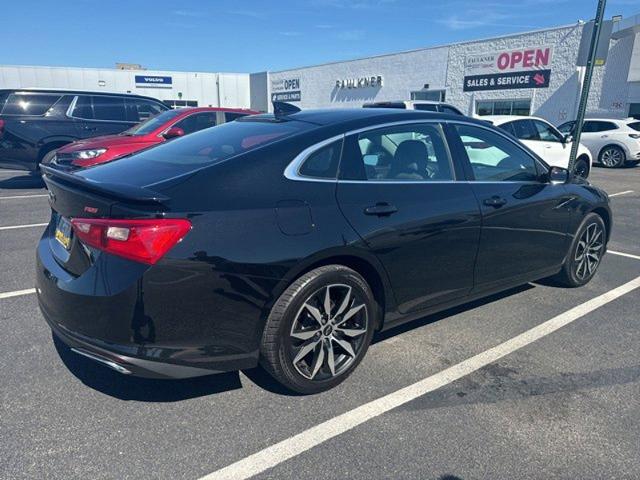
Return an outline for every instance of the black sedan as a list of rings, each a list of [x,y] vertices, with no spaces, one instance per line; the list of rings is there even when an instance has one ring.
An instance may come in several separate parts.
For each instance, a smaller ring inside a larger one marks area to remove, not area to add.
[[[261,365],[287,388],[308,394],[328,389],[343,381],[360,363],[376,331],[546,276],[568,287],[582,286],[594,276],[607,247],[612,221],[607,194],[560,168],[550,167],[519,142],[485,122],[441,113],[380,109],[298,111],[286,105],[277,105],[276,114],[248,117],[185,137],[119,161],[71,174],[44,167],[52,211],[51,220],[37,248],[37,290],[40,307],[53,332],[74,351],[125,374],[162,378],[184,378]]]

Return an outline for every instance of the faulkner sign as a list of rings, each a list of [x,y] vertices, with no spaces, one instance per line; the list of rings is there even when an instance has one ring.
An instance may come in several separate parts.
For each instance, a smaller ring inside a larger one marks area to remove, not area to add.
[[[357,77],[353,78],[337,79],[335,84],[335,88],[342,89],[349,88],[347,89],[360,88],[368,88],[372,87],[377,88],[382,87],[383,81],[383,77],[380,75],[371,75],[373,76]]]
[[[486,54],[472,55],[465,57],[465,71],[463,91],[501,90],[506,89],[535,88],[548,88],[551,74],[552,47],[546,46],[488,53]]]
[[[272,101],[283,101],[287,102],[292,101],[301,101],[300,78],[290,78],[288,79],[280,79],[272,81],[271,90],[271,97]]]

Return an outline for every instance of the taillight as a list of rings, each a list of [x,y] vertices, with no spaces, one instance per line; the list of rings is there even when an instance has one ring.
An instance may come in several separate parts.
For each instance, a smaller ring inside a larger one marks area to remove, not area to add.
[[[132,260],[148,264],[155,264],[177,243],[191,230],[191,221],[184,219],[142,219],[138,220],[73,218],[71,222],[74,232],[83,243],[109,253]]]

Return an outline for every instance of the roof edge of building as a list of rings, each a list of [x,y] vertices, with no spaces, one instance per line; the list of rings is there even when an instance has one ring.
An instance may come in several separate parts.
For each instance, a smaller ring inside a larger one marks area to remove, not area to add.
[[[542,32],[576,27],[585,23],[583,20],[578,20],[577,22],[558,26],[531,30],[490,37],[485,37],[476,39],[437,45],[393,52],[337,61],[327,62],[273,71],[267,72],[273,74],[318,67],[353,62],[361,60],[366,60],[386,57],[423,51],[433,50],[462,45],[501,39]]]
[[[142,70],[126,69],[119,69],[111,67],[85,67],[71,66],[49,65],[40,65],[0,64],[0,67],[21,68],[38,68],[61,69],[70,69],[87,70],[123,72],[140,72],[142,75],[154,72],[159,72],[173,74],[188,74],[192,73],[199,74],[224,75],[249,75],[249,72],[238,72],[220,71],[216,72],[210,71],[192,71],[174,70],[152,69],[151,68]]]

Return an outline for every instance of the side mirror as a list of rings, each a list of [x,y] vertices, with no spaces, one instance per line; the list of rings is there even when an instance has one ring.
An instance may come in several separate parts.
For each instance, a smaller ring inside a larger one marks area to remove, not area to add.
[[[550,183],[555,184],[563,184],[568,182],[570,176],[568,170],[562,167],[552,166],[549,170],[549,175],[548,173]]]
[[[182,128],[176,127],[175,126],[170,128],[163,134],[164,138],[168,140],[174,138],[184,136],[185,132]]]
[[[566,134],[563,139],[563,143],[565,144],[569,144],[573,142],[573,136],[570,134]]]

